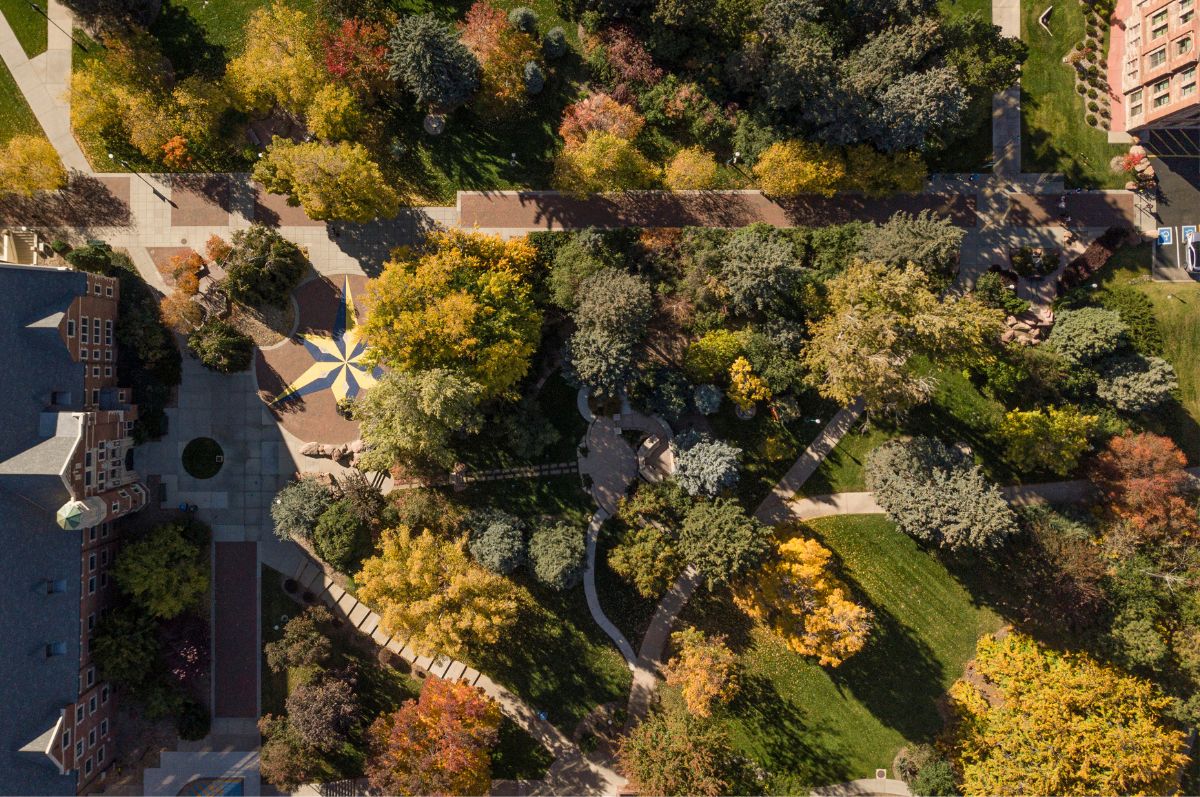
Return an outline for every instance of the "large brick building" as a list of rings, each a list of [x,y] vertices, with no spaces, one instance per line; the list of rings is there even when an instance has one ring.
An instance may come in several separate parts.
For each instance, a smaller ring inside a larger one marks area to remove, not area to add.
[[[90,653],[90,636],[114,589],[109,573],[114,557],[113,520],[144,507],[148,496],[132,466],[131,431],[137,416],[127,389],[117,386],[115,337],[119,287],[116,279],[69,270],[0,263],[0,356],[5,396],[0,405],[0,712],[0,794],[66,794],[87,792],[101,783],[112,760],[114,696],[97,675]]]
[[[1108,81],[1114,92],[1120,97],[1114,110],[1114,127],[1135,134],[1154,128],[1195,126],[1200,118],[1200,95],[1197,91],[1197,40],[1200,35],[1200,21],[1196,14],[1197,0],[1120,0],[1114,13]]]

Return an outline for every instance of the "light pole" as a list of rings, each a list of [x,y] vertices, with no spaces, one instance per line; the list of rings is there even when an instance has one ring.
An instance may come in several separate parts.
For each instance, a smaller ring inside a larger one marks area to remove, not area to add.
[[[168,201],[166,197],[159,191],[157,187],[140,174],[133,166],[123,159],[117,158],[114,154],[110,152],[107,157],[112,161],[126,168],[151,188],[153,193],[160,199],[164,201]]]
[[[88,48],[80,42],[69,32],[64,29],[50,18],[46,12],[36,3],[29,0],[29,6],[67,36],[77,46],[84,52],[88,52]],[[103,49],[103,43],[99,44]]]

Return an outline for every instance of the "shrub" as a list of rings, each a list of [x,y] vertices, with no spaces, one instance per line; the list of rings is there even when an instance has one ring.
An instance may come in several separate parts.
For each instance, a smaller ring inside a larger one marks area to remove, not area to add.
[[[721,250],[722,261],[718,277],[733,306],[739,313],[748,314],[758,311],[779,310],[787,301],[801,275],[801,265],[791,242],[777,228],[764,224],[753,224],[739,230],[730,236]]]
[[[716,440],[694,432],[679,435],[672,444],[676,468],[673,478],[689,495],[713,497],[719,493],[736,485],[739,475],[739,459],[742,450],[720,440]]]
[[[689,377],[698,382],[710,382],[727,375],[734,361],[743,355],[747,338],[743,333],[725,329],[717,329],[706,333],[688,346],[684,359],[684,368]]]
[[[786,197],[807,193],[832,196],[845,176],[845,165],[839,154],[814,144],[798,141],[788,141],[774,143],[764,151],[753,167],[753,172],[763,192],[768,195]]]
[[[341,572],[353,572],[363,557],[369,553],[370,539],[370,530],[348,499],[342,498],[330,504],[320,516],[312,535],[313,546],[318,556]]]
[[[221,373],[233,373],[247,370],[252,362],[254,351],[254,341],[227,322],[211,318],[188,336],[188,348],[200,361],[206,367]]]
[[[286,699],[288,723],[301,739],[313,749],[328,752],[333,751],[350,739],[350,734],[358,719],[359,707],[351,684],[337,678],[324,677],[300,685],[294,688]]]
[[[911,785],[912,794],[924,797],[951,797],[960,793],[953,768],[950,763],[944,759],[939,758],[926,764],[918,773]]]
[[[1089,99],[1094,99],[1098,97],[1098,93],[1095,88],[1090,88],[1086,90],[1088,95]],[[1095,103],[1089,103],[1089,107],[1094,104]],[[1091,110],[1095,110],[1094,108]]]
[[[566,53],[568,46],[565,31],[560,26],[555,26],[548,31],[543,39],[542,48],[544,56],[549,60],[555,60],[562,57]]]
[[[272,503],[271,510],[275,533],[282,541],[297,538],[310,539],[320,517],[328,506],[334,499],[331,490],[311,476],[305,476],[281,488]]]
[[[1083,84],[1076,84],[1076,92],[1082,95],[1086,94],[1090,90]]]
[[[1116,357],[1103,361],[1098,367],[1099,377],[1096,388],[1098,397],[1119,411],[1134,414],[1147,411],[1166,402],[1178,387],[1176,372],[1172,365],[1160,357],[1148,357],[1136,356]]]
[[[1099,111],[1099,104],[1094,100],[1090,100],[1087,104],[1088,109],[1093,112]]]
[[[559,591],[566,590],[578,584],[582,576],[585,562],[586,548],[584,533],[579,528],[563,522],[547,527],[534,530],[529,543],[529,558],[533,575],[542,584]]]
[[[1029,302],[1018,298],[1014,290],[1009,290],[1001,276],[995,272],[987,272],[977,279],[974,289],[976,296],[987,306],[1002,310],[1009,315],[1018,315],[1029,309]]]
[[[672,190],[704,190],[714,188],[718,181],[716,161],[712,154],[700,147],[690,147],[682,149],[674,155],[665,170],[664,183]]]
[[[519,6],[510,10],[508,14],[508,21],[513,27],[522,32],[529,34],[536,34],[538,23],[538,16],[532,9],[523,6]]]
[[[1042,410],[1021,411],[1016,409],[1007,413],[996,432],[1005,442],[1007,459],[1020,469],[1046,470],[1059,476],[1065,476],[1074,470],[1080,457],[1089,447],[1089,438],[1096,430],[1099,420],[1097,416],[1083,414],[1075,407],[1067,405],[1060,408],[1052,407]]]
[[[264,652],[268,666],[272,672],[281,673],[294,668],[318,668],[328,664],[334,652],[327,631],[333,624],[333,616],[325,606],[311,606],[292,618],[284,626],[281,639],[264,644]]]
[[[524,72],[525,90],[528,95],[535,95],[541,93],[545,86],[545,74],[541,66],[533,61],[525,63]]]
[[[703,384],[697,386],[693,392],[693,404],[702,415],[712,415],[718,411],[724,394],[717,386],[710,384]]]
[[[1087,123],[1092,126],[1096,126],[1098,122],[1097,117],[1093,114],[1089,113],[1086,118]]]
[[[500,510],[487,510],[476,513],[467,522],[471,528],[469,551],[473,559],[482,566],[494,572],[506,575],[511,573],[525,561],[526,551],[522,522],[517,518]]]
[[[1098,239],[1088,246],[1084,253],[1070,262],[1066,267],[1060,277],[1060,284],[1064,289],[1073,287],[1090,279],[1104,266],[1115,251],[1128,239],[1129,233],[1124,227],[1110,227]]]
[[[1073,364],[1082,365],[1093,363],[1113,353],[1128,342],[1128,332],[1118,313],[1114,311],[1095,307],[1086,307],[1076,310],[1062,310],[1056,316],[1054,326],[1046,342]]]

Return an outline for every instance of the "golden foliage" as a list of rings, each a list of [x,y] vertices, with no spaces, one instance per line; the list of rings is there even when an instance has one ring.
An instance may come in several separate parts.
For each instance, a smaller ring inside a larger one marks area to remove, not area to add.
[[[666,168],[664,179],[666,186],[672,190],[704,190],[716,187],[718,181],[716,161],[712,154],[699,146],[682,149],[676,153]]]
[[[636,147],[631,141],[609,131],[591,131],[581,143],[565,147],[555,159],[553,183],[560,190],[581,196],[594,193],[610,192],[648,188],[658,178],[657,170]]]
[[[700,717],[710,717],[714,704],[726,704],[736,696],[739,687],[736,655],[726,646],[724,635],[707,639],[702,632],[694,628],[688,628],[672,634],[672,642],[677,651],[664,668],[665,679],[668,684],[680,689],[688,712]]]
[[[746,412],[750,412],[758,401],[770,399],[772,395],[765,380],[753,373],[751,363],[743,356],[739,356],[732,364],[729,371],[730,379],[729,398],[741,409]]]
[[[1019,794],[1085,795],[1098,794],[1170,794],[1176,790],[1175,773],[1186,761],[1183,731],[1169,727],[1163,713],[1172,702],[1147,681],[1098,662],[1085,655],[1044,650],[1025,635],[1011,634],[1001,639],[986,634],[978,643],[974,669],[977,678],[957,682],[949,693],[959,717],[955,747],[966,795]]]
[[[30,196],[37,191],[58,190],[67,184],[67,174],[53,145],[42,136],[18,135],[10,139],[0,152],[0,191]]]
[[[753,172],[763,192],[771,196],[789,197],[807,193],[832,196],[846,175],[846,165],[839,153],[815,144],[799,141],[784,141],[773,144],[764,151],[753,167]]]
[[[869,610],[850,601],[842,584],[829,573],[830,551],[811,538],[795,537],[779,545],[777,558],[765,565],[759,573],[750,575],[735,593],[735,603],[752,618],[765,624],[778,634],[792,650],[802,655],[816,657],[822,666],[837,666],[865,646],[874,618]]]

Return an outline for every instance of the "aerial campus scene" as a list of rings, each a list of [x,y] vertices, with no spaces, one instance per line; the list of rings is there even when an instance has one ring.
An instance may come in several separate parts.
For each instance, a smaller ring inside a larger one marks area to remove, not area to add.
[[[0,795],[1171,795],[1200,793],[1200,17],[1191,0],[0,0],[0,716]]]

